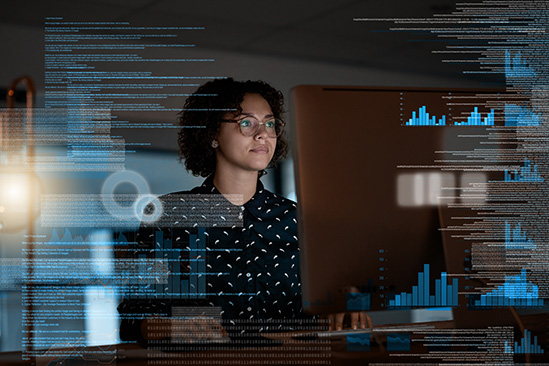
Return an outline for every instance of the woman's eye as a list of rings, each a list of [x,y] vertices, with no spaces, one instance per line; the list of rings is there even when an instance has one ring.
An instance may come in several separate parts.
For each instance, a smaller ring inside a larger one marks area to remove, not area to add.
[[[251,121],[247,120],[244,120],[240,121],[240,126],[243,127],[247,127],[251,126]]]
[[[275,122],[273,121],[269,121],[265,123],[265,127],[268,128],[274,128],[275,126]]]

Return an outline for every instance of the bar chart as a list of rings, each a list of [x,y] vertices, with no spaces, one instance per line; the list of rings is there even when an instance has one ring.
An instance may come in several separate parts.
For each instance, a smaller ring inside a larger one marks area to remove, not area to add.
[[[479,298],[469,297],[469,308],[485,309],[488,308],[513,306],[517,308],[534,308],[544,306],[544,300],[539,298],[538,290],[538,286],[527,281],[527,277],[526,270],[523,269],[519,275],[505,276],[505,280],[504,284],[499,286],[495,289],[485,294],[481,294]]]
[[[406,122],[406,126],[446,126],[446,116],[443,116],[437,120],[436,116],[430,116],[426,111],[426,106],[420,107],[418,112],[414,111],[412,113],[412,117]]]
[[[510,172],[506,169],[504,172],[504,182],[543,182],[544,178],[539,174],[537,164],[532,165],[531,161],[526,158],[524,160],[524,166],[521,167],[519,171]]]
[[[452,279],[452,284],[448,284],[447,272],[441,272],[441,278],[435,280],[435,294],[431,296],[430,289],[430,268],[429,264],[424,264],[424,271],[418,273],[418,285],[412,287],[412,293],[403,292],[399,294],[395,294],[389,297],[388,305],[388,309],[419,307],[445,307],[458,305],[458,278]]]
[[[504,348],[506,353],[525,354],[542,354],[545,352],[538,343],[537,335],[533,337],[533,343],[532,338],[531,332],[526,329],[524,331],[524,336],[521,340],[519,346],[518,342],[514,342],[514,347],[509,344],[506,340]]]
[[[452,125],[451,123],[447,123],[447,119],[445,115],[437,119],[437,116],[431,116],[426,110],[426,106],[421,106],[417,112],[413,110],[412,116],[405,124],[405,126],[443,126]],[[493,108],[484,118],[478,110],[478,107],[474,107],[474,110],[467,116],[467,120],[454,122],[453,126],[494,126],[494,121],[495,113]]]
[[[164,238],[164,232],[159,230],[154,233],[155,242],[154,261],[147,260],[147,253],[142,253],[138,255],[140,261],[138,271],[145,276],[150,273],[154,273],[155,277],[152,285],[147,285],[152,281],[145,281],[141,284],[137,295],[145,297],[180,298],[205,298],[206,294],[206,241],[204,228],[198,228],[196,232],[189,234],[188,248],[173,247],[171,238]],[[150,268],[151,265],[162,268]]]
[[[522,60],[522,56],[520,51],[513,56],[509,50],[505,50],[505,76],[508,78],[533,77],[537,76],[536,75],[535,71],[530,67]]]
[[[540,115],[532,110],[526,106],[521,106],[514,104],[505,104],[505,126],[509,127],[513,127],[517,126],[522,127],[536,127],[540,125]]]
[[[505,225],[505,250],[532,250],[536,248],[536,246],[531,238],[527,238],[526,233],[522,233],[521,225],[520,221],[512,230],[510,225],[506,220]]]
[[[481,113],[478,112],[478,107],[474,107],[474,109],[467,118],[467,121],[457,122],[454,123],[455,126],[494,126],[494,117],[495,113],[493,108],[486,117],[482,118]]]

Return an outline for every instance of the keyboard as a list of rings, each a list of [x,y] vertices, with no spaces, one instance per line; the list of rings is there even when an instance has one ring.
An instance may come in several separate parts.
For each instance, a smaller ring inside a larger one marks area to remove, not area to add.
[[[431,329],[436,328],[432,325],[420,324],[416,325],[413,324],[409,325],[383,326],[373,328],[357,329],[330,330],[326,331],[309,332],[296,334],[291,338],[299,340],[324,339],[329,339],[344,338],[348,335],[379,333],[403,332],[421,329]]]
[[[187,342],[181,339],[173,339],[155,347],[157,349],[166,352],[178,352],[218,350],[230,348],[244,348],[267,347],[281,346],[284,343],[280,340],[269,339],[258,334],[248,334],[250,335],[235,337],[225,337],[217,339],[208,339],[198,340],[191,342]]]

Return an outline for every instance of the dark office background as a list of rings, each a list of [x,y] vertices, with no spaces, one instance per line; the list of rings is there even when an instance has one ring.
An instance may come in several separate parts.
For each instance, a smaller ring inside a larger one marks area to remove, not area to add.
[[[479,87],[483,81],[463,74],[460,66],[441,63],[443,57],[431,51],[444,48],[444,42],[427,33],[388,32],[389,22],[354,22],[353,18],[419,17],[428,18],[435,14],[448,13],[455,9],[455,2],[446,0],[394,0],[389,2],[356,0],[259,1],[245,0],[230,1],[214,0],[189,1],[171,0],[96,0],[90,1],[31,0],[22,2],[2,2],[0,13],[0,93],[4,93],[13,78],[28,74],[34,79],[37,89],[37,108],[44,105],[44,16],[62,17],[67,21],[109,21],[128,22],[132,25],[205,27],[204,31],[194,34],[191,41],[196,44],[192,57],[214,58],[216,63],[208,65],[208,74],[230,76],[240,80],[259,79],[267,81],[283,92],[288,101],[291,87],[302,84],[439,87]],[[145,131],[150,145],[127,155],[126,168],[141,173],[148,182],[153,193],[160,194],[175,190],[188,189],[202,181],[186,173],[176,159],[177,151],[175,129],[157,131]],[[21,292],[13,288],[0,294],[0,350],[21,349]],[[92,179],[60,181],[47,176],[42,176],[45,193],[99,193],[101,181]],[[264,179],[267,186],[288,197],[294,198],[292,163],[289,157],[277,171],[269,173]],[[21,231],[0,233],[0,258],[21,258]],[[201,74],[201,64],[188,65],[182,70],[175,63],[172,69],[161,71],[173,74]],[[145,130],[128,129],[120,132],[127,141],[141,141]],[[138,123],[155,123],[150,114],[135,113],[128,116],[130,121]],[[100,307],[115,308],[116,298],[101,297]],[[76,320],[65,327],[95,327]],[[5,107],[5,100],[0,96],[0,107]],[[89,344],[100,344],[102,340],[91,340]],[[174,108],[184,105],[183,97]],[[176,122],[175,114],[167,122]],[[109,235],[98,231],[95,236]],[[14,282],[22,280],[15,275]],[[154,71],[154,64],[148,68]]]

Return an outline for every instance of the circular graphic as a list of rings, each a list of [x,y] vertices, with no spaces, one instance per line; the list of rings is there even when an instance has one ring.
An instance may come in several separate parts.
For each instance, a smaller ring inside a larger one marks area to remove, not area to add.
[[[114,199],[115,195],[114,192],[117,186],[123,183],[128,183],[134,186],[137,190],[137,197],[149,194],[149,187],[147,181],[139,174],[133,171],[121,171],[113,174],[107,178],[103,185],[101,198],[104,206],[110,214],[120,219],[128,220],[139,218],[136,215],[136,201],[129,205],[122,205]]]
[[[162,214],[163,210],[162,204],[158,198],[151,194],[147,194],[143,195],[140,195],[138,199],[135,202],[134,206],[135,210],[134,214],[142,221],[148,223],[152,223],[158,220]]]

